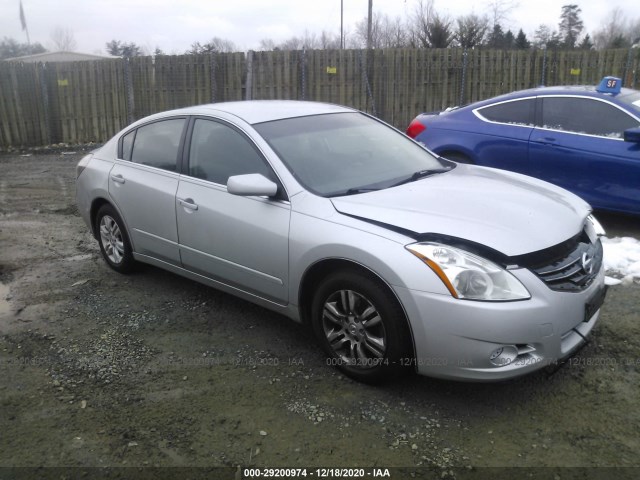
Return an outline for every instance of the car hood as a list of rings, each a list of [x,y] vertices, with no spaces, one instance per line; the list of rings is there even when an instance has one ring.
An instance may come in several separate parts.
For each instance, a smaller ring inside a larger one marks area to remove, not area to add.
[[[591,209],[587,203],[569,192],[545,182],[521,175],[489,168],[463,165],[458,165],[454,170],[393,188],[351,196],[337,197],[331,199],[336,210],[340,213],[409,231],[416,234],[437,234],[464,239],[484,245],[509,256],[526,254],[556,245],[576,235],[583,227],[584,222]]]

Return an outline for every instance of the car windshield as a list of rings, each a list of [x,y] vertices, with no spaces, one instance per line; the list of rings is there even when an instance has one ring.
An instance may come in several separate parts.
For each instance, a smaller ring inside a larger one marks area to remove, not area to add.
[[[255,125],[255,129],[262,135],[292,173],[305,188],[314,193],[326,197],[346,195],[387,188],[451,169],[454,164],[436,157],[414,142],[386,125],[363,114],[355,113],[327,114],[273,121]]]

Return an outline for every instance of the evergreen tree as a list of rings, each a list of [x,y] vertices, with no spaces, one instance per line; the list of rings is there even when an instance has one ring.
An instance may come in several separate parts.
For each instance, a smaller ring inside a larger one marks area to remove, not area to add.
[[[128,43],[119,41],[115,40],[106,43],[106,49],[110,55],[128,58],[143,55],[142,50],[139,46],[132,42]]]
[[[37,42],[30,45],[25,43],[20,43],[13,39],[5,36],[0,43],[0,60],[3,59],[43,53],[47,51],[41,44]]]
[[[429,24],[429,29],[427,33],[427,39],[431,48],[446,48],[450,46],[453,35],[451,28],[451,21],[446,17],[442,17],[435,13]]]
[[[567,48],[573,48],[576,46],[577,40],[581,33],[584,27],[583,22],[580,16],[581,10],[577,4],[570,4],[562,6],[562,12],[560,17],[559,30],[563,46]]]
[[[515,42],[515,46],[517,49],[524,50],[528,49],[531,47],[531,43],[530,43],[522,29],[520,29],[516,37]]]
[[[579,45],[578,48],[584,50],[589,50],[593,49],[594,45],[591,39],[589,34],[587,34]]]
[[[500,49],[504,47],[504,43],[505,35],[501,26],[499,23],[496,23],[488,37],[487,43],[487,47],[495,49]]]
[[[515,38],[513,32],[509,29],[505,34],[503,46],[503,48],[508,49],[513,49],[515,45]]]

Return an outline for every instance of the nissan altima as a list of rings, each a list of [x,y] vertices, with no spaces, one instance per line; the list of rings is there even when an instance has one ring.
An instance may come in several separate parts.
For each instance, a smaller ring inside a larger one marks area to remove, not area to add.
[[[553,364],[572,354],[583,344],[597,322],[605,296],[600,226],[583,200],[556,186],[520,174],[452,162],[438,157],[413,140],[375,118],[351,108],[310,102],[256,101],[213,104],[160,113],[135,122],[79,162],[77,169],[77,202],[81,215],[97,240],[106,264],[118,272],[128,273],[137,262],[148,263],[254,302],[308,326],[326,353],[327,363],[359,381],[376,382],[410,370],[434,377],[487,381],[516,377]]]

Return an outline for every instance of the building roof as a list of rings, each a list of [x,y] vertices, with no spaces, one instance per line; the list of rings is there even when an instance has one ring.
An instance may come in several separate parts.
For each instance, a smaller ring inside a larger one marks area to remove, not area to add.
[[[76,52],[57,51],[59,52],[48,52],[4,59],[7,61],[31,63],[46,62],[68,62],[94,60],[101,60],[119,58],[119,57],[89,54]]]

